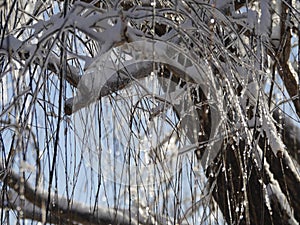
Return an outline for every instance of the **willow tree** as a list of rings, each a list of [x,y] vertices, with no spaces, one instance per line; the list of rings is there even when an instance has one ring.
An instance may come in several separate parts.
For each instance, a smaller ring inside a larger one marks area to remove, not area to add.
[[[164,1],[157,0],[83,1],[16,1],[1,1],[1,40],[0,44],[1,68],[0,84],[1,90],[0,146],[1,150],[1,223],[30,220],[44,223],[67,224],[298,224],[300,220],[300,177],[299,173],[300,133],[299,128],[300,106],[299,94],[300,72],[299,40],[300,28],[300,6],[298,1],[287,0],[259,1],[210,0]]]

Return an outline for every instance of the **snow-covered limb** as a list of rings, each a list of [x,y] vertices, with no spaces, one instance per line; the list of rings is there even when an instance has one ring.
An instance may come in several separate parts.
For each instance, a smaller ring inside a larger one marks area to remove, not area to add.
[[[294,121],[290,118],[288,116],[284,116],[284,114],[277,109],[272,114],[272,115],[276,122],[282,126],[280,129],[284,130],[283,134],[282,132],[282,136],[284,143],[287,148],[287,152],[292,158],[296,160],[299,165],[300,165],[300,127],[296,125],[295,121]]]
[[[99,94],[98,98],[104,97],[110,94],[115,91],[123,89],[127,85],[133,80],[131,79],[137,79],[142,78],[148,76],[151,72],[153,68],[153,63],[151,62],[142,62],[144,63],[130,65],[130,66],[126,68],[126,74],[130,74],[130,77],[125,75],[123,77],[122,74],[124,71],[118,74],[117,71],[114,77],[113,75],[110,79],[109,79],[101,90],[99,90]],[[73,104],[74,99],[73,97],[66,100],[64,108],[67,115],[71,115],[74,111],[74,102]],[[87,105],[87,100],[83,99],[82,103],[82,107],[86,107]],[[78,104],[78,109],[81,108]]]
[[[18,61],[24,61],[29,63],[32,62],[42,67],[45,67],[45,59],[48,58],[48,62],[46,65],[46,69],[51,70],[54,74],[59,75],[60,61],[59,57],[54,54],[51,51],[49,52],[42,51],[36,47],[38,46],[34,44],[27,44],[11,35],[9,35],[4,38],[0,51],[1,54],[4,54]],[[79,72],[77,68],[73,66],[68,64],[67,66],[66,77],[67,81],[75,87],[79,83],[80,77]]]
[[[274,154],[275,155],[277,156],[279,152],[287,151],[286,150],[286,148],[280,136],[279,135],[275,125],[275,121],[274,120],[269,113],[265,110],[262,113],[262,129],[266,134],[270,143],[270,146]]]
[[[132,225],[143,224],[153,224],[148,221],[156,221],[151,215],[139,214],[139,219],[134,215],[130,215],[130,212],[126,209],[116,209],[98,206],[95,211],[91,210],[91,206],[79,202],[71,201],[65,197],[52,194],[50,196],[50,201],[48,202],[48,195],[47,191],[35,188],[25,181],[24,186],[24,199],[22,199],[19,193],[20,185],[20,178],[18,174],[11,170],[5,169],[3,162],[0,162],[0,179],[3,180],[7,179],[7,184],[11,189],[6,197],[6,201],[1,201],[3,207],[11,209],[17,209],[22,212],[24,217],[33,219],[44,223],[46,218],[46,205],[49,204],[49,207],[51,215],[47,220],[51,218],[51,222],[57,221],[70,221],[76,224],[101,224],[99,225],[114,224]],[[132,208],[131,213],[137,210]]]
[[[262,162],[264,162],[263,168],[262,168],[265,172],[267,177],[266,186],[267,195],[264,200],[267,206],[270,207],[274,207],[274,202],[278,202],[281,210],[282,210],[287,214],[289,218],[287,221],[289,221],[289,224],[298,224],[298,223],[294,216],[295,211],[287,198],[274,175],[271,170],[270,165],[269,163],[262,159],[263,157],[263,150],[258,146],[257,145],[256,152],[256,157],[258,165],[258,166],[262,165]],[[271,201],[271,205],[269,205],[270,200]],[[297,183],[300,183],[299,179]]]
[[[19,213],[20,217],[20,219],[29,219],[35,221],[51,223],[60,224],[58,223],[73,224],[78,224],[67,220],[53,216],[46,218],[45,208],[44,210],[43,210],[27,200],[21,199],[20,195],[12,189],[8,190],[6,195],[0,195],[0,207],[4,210],[14,210]]]
[[[246,102],[249,101],[256,111],[255,107],[257,107],[260,112],[260,118],[256,118],[256,116],[251,116],[253,117],[248,119],[248,124],[251,128],[255,124],[261,128],[261,133],[265,132],[270,144],[271,149],[276,156],[286,151],[286,147],[276,127],[276,122],[269,111],[266,98],[265,100],[265,94],[262,90],[262,88],[259,84],[257,80],[255,80],[246,85],[246,86],[242,92],[243,93],[240,99],[240,103],[242,106],[245,112],[247,112],[247,107]],[[257,106],[257,101],[259,103]],[[260,101],[257,99],[260,98]]]

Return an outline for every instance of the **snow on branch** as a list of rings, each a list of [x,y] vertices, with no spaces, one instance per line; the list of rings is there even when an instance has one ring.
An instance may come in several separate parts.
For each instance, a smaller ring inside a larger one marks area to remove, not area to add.
[[[0,52],[18,61],[25,60],[29,64],[32,62],[40,66],[41,67],[45,67],[45,60],[47,59],[48,63],[47,63],[45,68],[58,75],[59,73],[60,58],[51,52],[47,52],[42,50],[38,48],[36,44],[27,44],[11,35],[7,35],[4,39],[1,46]],[[79,83],[80,77],[79,72],[77,68],[73,66],[68,64],[67,66],[66,77],[67,81],[75,87]]]
[[[28,219],[41,222],[53,223],[58,224],[64,222],[62,223],[71,224],[75,224],[70,221],[59,218],[53,216],[46,218],[45,208],[44,210],[43,210],[32,203],[26,199],[21,199],[20,195],[15,191],[11,189],[6,192],[6,195],[0,195],[0,205],[3,210],[14,210],[19,212],[20,218],[24,219]]]
[[[290,225],[291,224],[298,224],[296,218],[295,220],[294,212],[293,208],[290,203],[279,184],[277,180],[272,172],[270,168],[270,164],[264,160],[264,164],[262,169],[265,171],[266,175],[267,178],[265,182],[267,195],[264,200],[269,209],[271,213],[272,211],[271,207],[274,207],[276,201],[278,203],[281,209],[282,210],[286,213],[289,218],[288,220]],[[262,165],[263,150],[262,150],[258,145],[256,150],[258,155],[257,154],[258,165]],[[271,200],[272,205],[269,205],[269,204]]]
[[[13,209],[19,209],[25,218],[30,218],[42,222],[46,222],[46,207],[49,203],[49,207],[51,214],[51,222],[60,221],[73,221],[76,225],[77,223],[86,224],[120,224],[124,225],[141,224],[151,224],[156,221],[149,215],[147,216],[142,213],[139,214],[138,220],[134,215],[130,215],[130,212],[126,209],[116,209],[98,206],[94,212],[90,207],[92,207],[79,202],[70,201],[65,197],[52,194],[48,203],[48,193],[44,190],[37,189],[33,187],[26,181],[21,185],[21,179],[18,174],[11,170],[6,169],[2,162],[0,162],[0,168],[1,172],[0,177],[1,181],[6,180],[8,185],[11,189],[6,197],[6,201],[1,201],[3,205],[1,206]],[[18,193],[23,184],[24,188],[24,200]],[[131,213],[137,210],[132,208]]]
[[[121,90],[122,89],[134,79],[139,79],[145,77],[149,75],[153,69],[153,63],[151,62],[142,62],[142,63],[130,65],[131,66],[126,67],[126,74],[130,74],[130,78],[129,76],[122,76],[121,73],[116,72],[116,74],[109,79],[106,83],[104,87],[100,90],[99,99],[108,95],[115,91]],[[69,98],[65,103],[65,112],[67,115],[71,115],[74,111],[73,110],[73,104],[74,98]],[[86,101],[84,101],[82,106],[86,106]]]

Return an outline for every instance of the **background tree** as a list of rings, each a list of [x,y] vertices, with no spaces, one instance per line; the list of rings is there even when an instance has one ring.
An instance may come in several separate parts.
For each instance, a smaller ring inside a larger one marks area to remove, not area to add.
[[[1,70],[0,81],[1,113],[0,121],[1,175],[1,223],[30,220],[45,223],[70,224],[298,224],[300,220],[300,177],[299,172],[300,136],[299,127],[300,105],[299,95],[300,71],[299,36],[300,1],[264,0],[235,1],[229,0],[199,1],[39,1],[16,1],[1,1],[1,40],[0,44]]]

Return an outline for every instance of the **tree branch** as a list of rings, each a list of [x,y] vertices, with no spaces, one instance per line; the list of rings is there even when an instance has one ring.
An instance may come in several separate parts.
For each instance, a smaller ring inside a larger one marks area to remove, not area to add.
[[[297,114],[300,119],[300,99],[298,87],[296,79],[297,79],[297,74],[293,74],[293,68],[289,64],[289,60],[291,49],[291,41],[292,35],[290,29],[290,23],[291,25],[289,13],[290,9],[291,1],[282,1],[281,8],[281,21],[280,26],[281,30],[280,35],[280,44],[278,49],[276,49],[277,51],[279,61],[278,66],[278,71],[283,81],[289,95],[293,99],[293,103]]]
[[[45,209],[42,209],[33,204],[26,199],[25,200],[21,200],[21,198],[19,194],[12,189],[9,189],[4,195],[0,195],[0,205],[2,209],[6,209],[18,211],[20,214],[21,219],[28,219],[36,221],[43,222],[59,224],[63,223],[66,224],[76,224],[78,223],[74,223],[69,220],[64,220],[63,218],[59,218],[53,215],[49,217],[46,217],[46,214]],[[3,196],[4,198],[1,197]]]
[[[25,45],[24,42],[23,42],[16,38],[11,35],[6,36],[1,42],[1,46],[0,50],[5,51],[8,56],[13,58],[17,60],[28,60],[33,57],[33,62],[41,67],[45,66],[45,60],[47,56],[45,52],[45,54],[41,54],[42,58],[41,59],[33,55],[37,49],[37,45],[32,44],[30,45]],[[68,64],[67,67],[66,76],[66,80],[72,85],[76,87],[78,85],[80,78],[80,76],[77,68],[73,66]],[[49,54],[48,58],[48,62],[46,65],[46,69],[50,70],[52,72],[57,75],[59,75],[59,71],[60,59],[55,55],[51,52],[48,52],[47,54]]]
[[[58,196],[51,194],[50,200],[48,203],[48,194],[43,190],[37,190],[31,186],[28,182],[24,181],[24,196],[25,198],[22,210],[25,218],[31,218],[43,222],[43,217],[42,215],[46,205],[49,204],[49,208],[51,215],[51,222],[66,220],[67,221],[72,221],[76,223],[87,224],[101,224],[99,225],[116,224],[128,225],[137,224],[153,224],[149,221],[155,221],[151,216],[147,217],[140,213],[139,212],[140,217],[136,218],[135,214],[130,215],[129,211],[125,209],[115,209],[103,207],[99,207],[93,212],[90,207],[81,203],[72,201],[71,202],[63,196]],[[22,204],[18,193],[21,187],[20,178],[16,173],[5,168],[1,161],[0,165],[0,169],[2,172],[0,175],[0,179],[2,180],[6,179],[9,187],[15,191],[9,191],[7,199],[10,204],[6,204],[6,206],[15,209]],[[140,209],[131,209],[132,212]],[[6,201],[1,201],[2,205]]]

